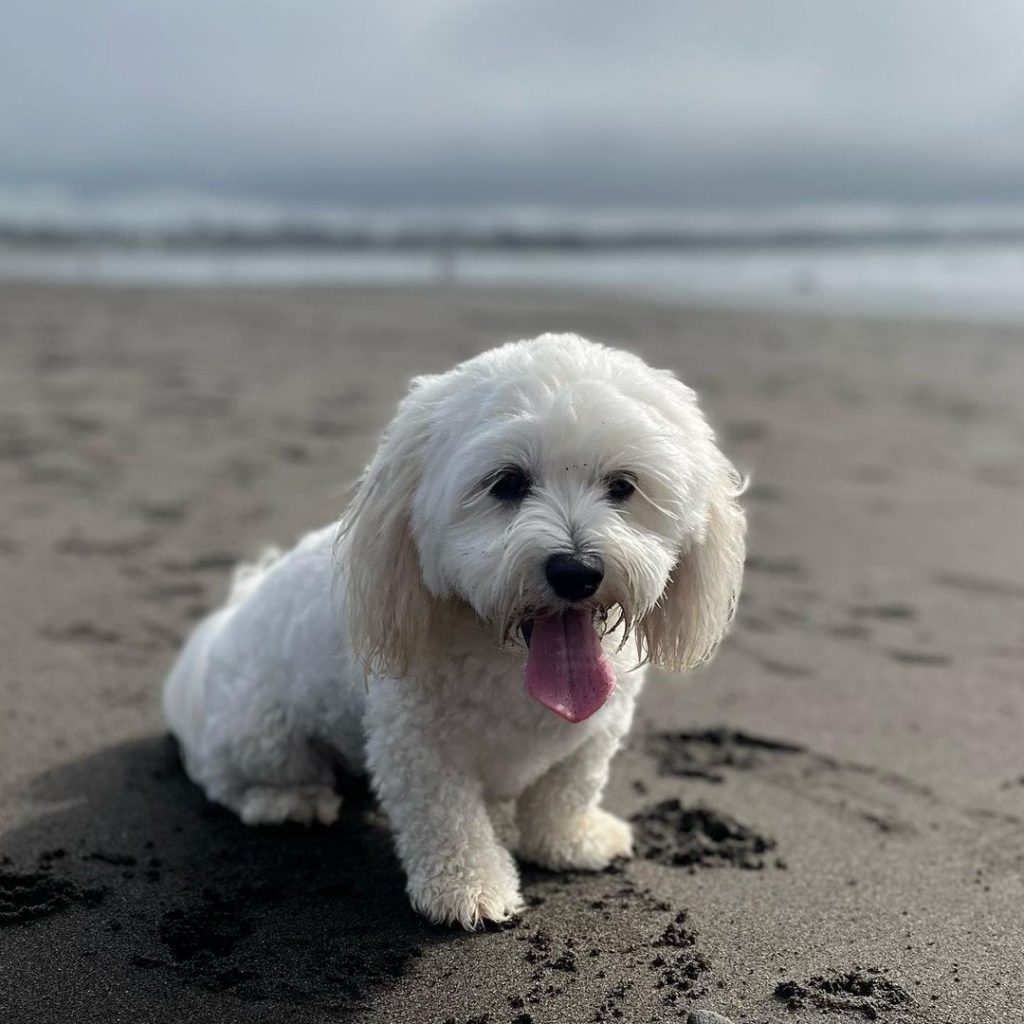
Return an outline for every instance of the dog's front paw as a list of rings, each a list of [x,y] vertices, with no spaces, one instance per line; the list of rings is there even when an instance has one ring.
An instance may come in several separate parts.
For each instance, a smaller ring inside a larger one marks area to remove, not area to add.
[[[597,871],[607,867],[614,859],[633,856],[633,839],[631,825],[601,808],[591,808],[577,816],[560,820],[552,819],[532,827],[524,825],[519,851],[522,858],[540,866],[555,870],[577,869]]]
[[[420,873],[409,878],[408,891],[414,909],[435,923],[460,926],[468,930],[476,930],[489,921],[498,923],[506,921],[524,908],[520,893],[518,874],[511,856],[503,848],[484,865],[454,862],[446,864],[442,870],[427,877]]]

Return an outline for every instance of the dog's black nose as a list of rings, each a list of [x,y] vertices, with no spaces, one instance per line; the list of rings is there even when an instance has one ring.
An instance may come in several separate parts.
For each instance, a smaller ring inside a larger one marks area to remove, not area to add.
[[[604,563],[600,556],[593,554],[578,554],[560,553],[549,556],[545,566],[545,573],[550,586],[557,596],[567,600],[579,600],[592,596],[598,588],[604,576]]]

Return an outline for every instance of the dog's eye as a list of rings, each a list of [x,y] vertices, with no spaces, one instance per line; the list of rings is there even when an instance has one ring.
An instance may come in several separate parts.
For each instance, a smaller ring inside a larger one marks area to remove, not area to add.
[[[510,468],[500,472],[492,478],[489,490],[491,495],[501,501],[510,502],[521,500],[527,496],[530,490],[531,482],[529,476],[522,470],[518,468]]]
[[[607,494],[609,499],[615,502],[624,502],[635,492],[635,483],[630,477],[623,475],[610,477],[607,483]]]

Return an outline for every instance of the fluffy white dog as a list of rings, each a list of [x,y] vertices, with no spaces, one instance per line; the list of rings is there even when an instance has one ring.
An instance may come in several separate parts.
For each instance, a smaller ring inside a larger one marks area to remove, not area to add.
[[[647,662],[682,671],[710,657],[732,617],[742,577],[745,527],[738,474],[717,448],[691,388],[634,356],[569,335],[547,335],[490,350],[444,374],[414,380],[340,523],[309,534],[293,549],[239,569],[227,604],[199,624],[166,682],[163,705],[192,780],[248,824],[336,821],[340,800],[332,785],[334,760],[366,773],[391,823],[413,906],[431,919],[471,927],[508,918],[522,908],[517,870],[502,828],[514,807],[512,847],[520,858],[553,869],[599,869],[632,851],[631,827],[599,806],[612,757],[627,732]]]

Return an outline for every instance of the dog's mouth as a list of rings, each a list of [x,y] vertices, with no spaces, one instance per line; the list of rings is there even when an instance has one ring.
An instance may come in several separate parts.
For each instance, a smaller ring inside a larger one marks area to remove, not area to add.
[[[520,631],[528,648],[525,676],[527,692],[540,703],[566,720],[575,723],[583,721],[597,712],[607,701],[615,686],[614,674],[601,645],[601,635],[595,622],[595,610],[590,607],[573,608],[524,619],[520,624]]]

